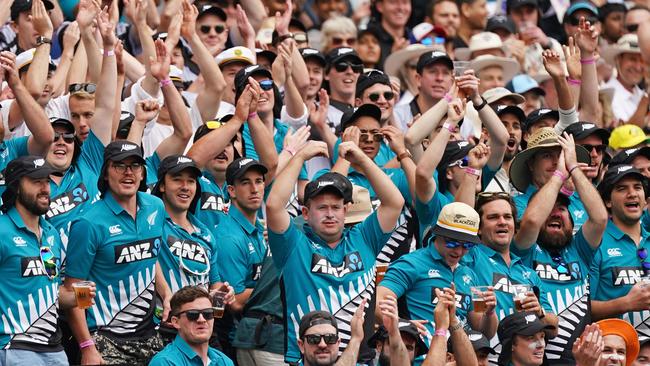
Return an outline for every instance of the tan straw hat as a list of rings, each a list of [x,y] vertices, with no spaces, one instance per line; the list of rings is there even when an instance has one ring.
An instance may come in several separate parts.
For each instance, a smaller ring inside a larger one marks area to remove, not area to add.
[[[373,212],[370,195],[368,189],[357,185],[353,185],[352,202],[347,211],[345,216],[344,223],[347,224],[351,224],[358,223],[362,221],[366,218]]]

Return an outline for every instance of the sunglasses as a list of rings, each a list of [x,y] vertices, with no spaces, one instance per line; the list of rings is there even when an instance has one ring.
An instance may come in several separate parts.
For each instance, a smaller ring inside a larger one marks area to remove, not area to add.
[[[316,334],[312,334],[308,335],[304,335],[304,338],[308,344],[312,345],[316,345],[320,344],[322,338],[327,345],[331,345],[336,343],[338,341],[339,337],[335,334],[322,334],[324,335]]]
[[[360,130],[360,141],[364,141],[371,140],[375,142],[380,142],[383,138],[383,134],[379,132],[364,130]]]
[[[583,147],[589,152],[590,152],[594,149],[595,149],[597,153],[603,153],[606,149],[607,146],[603,144],[598,145],[584,144],[579,145]]]
[[[267,91],[272,89],[273,87],[273,80],[267,79],[268,80],[263,80],[259,81],[260,87],[262,90]]]
[[[638,29],[639,25],[640,24],[630,24],[625,26],[626,30],[630,33],[636,33]]]
[[[382,94],[380,93],[370,93],[368,96],[369,99],[373,102],[377,102]],[[388,101],[393,99],[395,95],[392,91],[387,91],[383,93],[383,95],[385,100]]]
[[[206,260],[205,263],[205,269],[202,271],[196,271],[189,268],[184,262],[182,253],[186,252],[186,244],[188,244],[186,240],[181,240],[181,249],[178,256],[180,269],[192,275],[197,276],[203,276],[207,275],[210,271],[211,267],[210,266],[210,261]],[[191,248],[187,248],[187,252],[193,252],[194,250],[202,252],[202,258],[207,258],[205,251],[201,245],[195,244],[197,249],[191,250]]]
[[[463,157],[465,158],[456,161],[448,165],[449,168],[451,168],[455,166],[457,166],[460,168],[464,168],[468,167],[468,159],[467,157]]]
[[[40,248],[40,256],[41,262],[46,273],[49,279],[51,280],[58,277],[59,273],[58,268],[58,261],[54,254],[49,246],[45,246]]]
[[[444,238],[445,242],[445,247],[450,249],[454,249],[462,246],[463,248],[464,249],[469,250],[473,248],[473,247],[477,245],[475,243],[467,242],[459,242],[446,238]]]
[[[94,94],[96,91],[96,85],[93,83],[75,83],[70,85],[68,90],[70,94],[76,94],[84,92],[90,94]]]
[[[226,28],[225,27],[224,25],[217,25],[213,26],[205,25],[201,25],[199,28],[200,31],[204,34],[209,34],[211,29],[215,29],[213,30],[218,34],[220,34],[224,32]]]
[[[112,165],[115,170],[116,171],[121,174],[123,174],[126,172],[127,168],[131,170],[134,173],[141,171],[143,167],[143,163],[135,162],[131,164],[128,164],[120,162],[114,162]]]
[[[573,26],[578,26],[580,22],[580,19],[577,17],[572,17],[569,19],[569,23]],[[586,21],[593,25],[594,24],[598,22],[598,18],[594,17],[585,17],[585,21]]]
[[[64,142],[69,144],[74,143],[74,139],[75,135],[74,133],[63,133],[55,132],[54,135],[54,142],[58,141],[60,139],[58,138],[63,138],[63,140]]]
[[[426,46],[443,44],[447,41],[444,37],[440,37],[438,36],[432,37],[430,36],[425,38],[420,41],[420,45],[421,44]]]
[[[357,39],[355,38],[345,38],[333,37],[332,40],[332,45],[336,47],[336,46],[340,46],[344,44],[350,45],[351,46],[356,44]]]
[[[645,276],[646,274],[647,276],[650,272],[650,262],[645,261],[648,257],[648,252],[646,248],[641,248],[637,250],[637,255],[640,260],[641,260],[641,264],[643,268]]]
[[[196,309],[192,309],[179,312],[177,315],[179,317],[183,314],[185,314],[188,320],[193,321],[197,321],[201,314],[205,320],[208,321],[213,319],[217,310],[216,308],[208,308],[200,310]]]
[[[361,64],[353,64],[349,62],[339,62],[334,65],[336,71],[339,72],[344,72],[349,68],[347,67],[351,67],[353,72],[356,73],[361,73],[363,70],[363,65]]]

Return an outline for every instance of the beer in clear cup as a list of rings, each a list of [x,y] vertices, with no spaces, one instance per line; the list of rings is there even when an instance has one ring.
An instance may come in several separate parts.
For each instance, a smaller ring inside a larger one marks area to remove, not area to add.
[[[92,305],[92,298],[90,292],[92,286],[92,282],[88,281],[80,281],[72,284],[75,295],[77,306],[82,309],[89,309]]]
[[[486,301],[484,297],[490,286],[475,286],[471,287],[472,299],[473,303],[474,311],[482,313],[487,310],[487,306]]]

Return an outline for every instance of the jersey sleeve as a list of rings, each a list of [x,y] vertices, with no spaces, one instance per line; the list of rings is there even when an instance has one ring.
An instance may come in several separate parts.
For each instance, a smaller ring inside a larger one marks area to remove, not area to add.
[[[5,142],[7,149],[10,153],[10,159],[6,159],[9,161],[19,157],[29,155],[28,144],[29,136],[24,136],[22,137],[18,137],[10,139]]]
[[[493,170],[487,165],[485,165],[482,170],[481,179],[481,186],[484,190],[496,175],[499,170],[501,169],[501,164],[497,169]]]
[[[234,289],[236,295],[246,290],[246,277],[248,269],[247,252],[242,248],[242,244],[237,242],[239,240],[232,236],[223,236],[220,242],[222,246],[218,248],[217,263],[219,269],[219,273],[224,281],[227,281]]]
[[[93,131],[91,130],[88,135],[81,148],[81,153],[79,157],[79,164],[83,164],[85,168],[86,168],[98,175],[101,173],[101,166],[102,168],[104,150],[105,148],[101,141],[97,138]]]
[[[424,243],[424,238],[427,237],[427,230],[435,225],[438,216],[444,206],[449,203],[447,198],[437,190],[436,190],[430,200],[425,203],[419,200],[416,195],[415,200],[415,208],[422,234],[423,245]]]
[[[363,237],[366,244],[370,246],[374,253],[378,255],[392,233],[392,230],[387,233],[384,233],[378,221],[378,211],[374,211],[371,215],[367,217],[364,221],[353,228],[352,230],[359,230]]]
[[[283,233],[277,233],[269,229],[268,232],[268,241],[274,262],[277,268],[281,271],[296,248],[302,241],[306,239],[304,233],[300,232],[294,225],[293,221],[291,221],[287,230]]]
[[[408,259],[403,257],[390,264],[384,278],[379,285],[385,287],[393,292],[398,298],[405,294],[408,290],[412,288],[418,276],[417,276],[419,272],[413,263],[407,260]]]
[[[607,299],[604,294],[600,290],[600,267],[602,260],[602,255],[601,250],[597,250],[591,262],[589,277],[590,282],[589,283],[592,300],[597,300],[602,301]]]
[[[573,244],[575,247],[581,260],[585,263],[585,265],[589,266],[591,262],[594,257],[596,251],[591,247],[585,238],[582,227],[581,227],[579,231],[574,235]]]
[[[66,264],[65,273],[66,277],[81,279],[87,279],[96,253],[100,242],[100,238],[98,238],[90,222],[85,217],[72,222],[69,236],[69,240],[66,255]]]
[[[539,288],[539,301],[540,305],[544,310],[545,312],[554,313],[554,311],[550,303],[548,298],[547,293],[541,280],[535,271],[530,270],[530,279],[532,286]]]
[[[510,252],[521,258],[522,263],[527,267],[532,268],[533,266],[534,253],[537,247],[536,243],[531,246],[526,250],[522,250],[518,248],[513,240],[510,246]]]

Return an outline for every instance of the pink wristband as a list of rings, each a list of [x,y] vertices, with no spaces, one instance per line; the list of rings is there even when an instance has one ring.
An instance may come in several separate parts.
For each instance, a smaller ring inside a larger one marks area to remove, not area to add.
[[[250,113],[248,116],[248,120],[249,120],[257,116],[257,112],[252,112],[254,113]]]
[[[292,157],[295,156],[296,152],[294,149],[287,147],[285,147],[284,150],[288,152]]]
[[[171,85],[173,83],[171,79],[165,79],[160,81],[160,86],[163,87],[168,86],[166,85]]]
[[[104,50],[104,56],[107,57],[111,57],[115,55],[115,54],[114,50]]]
[[[557,170],[553,172],[553,176],[559,177],[563,182],[566,181],[567,177],[567,176],[563,174],[563,173],[558,170]]]
[[[445,122],[442,127],[443,128],[447,130],[451,133],[453,133],[455,132],[455,128],[452,124]]]
[[[481,170],[472,168],[471,167],[467,167],[463,170],[467,173],[475,176],[480,177],[481,173]]]
[[[588,58],[585,58],[580,60],[580,62],[582,65],[593,64],[595,63],[595,59],[592,57]]]
[[[569,84],[578,86],[581,85],[581,80],[574,79],[569,77],[568,79],[567,77],[567,81]]]
[[[89,347],[95,345],[95,343],[93,339],[89,339],[78,344],[80,349],[84,349]]]
[[[437,336],[448,337],[449,333],[450,332],[446,329],[438,329],[434,332],[434,336]]]
[[[564,187],[563,186],[560,190],[561,193],[566,196],[569,197],[573,195],[574,191],[568,189]]]
[[[448,103],[452,101],[453,99],[447,92],[444,96],[444,98]]]

